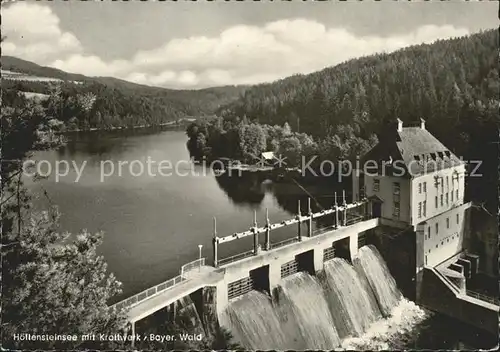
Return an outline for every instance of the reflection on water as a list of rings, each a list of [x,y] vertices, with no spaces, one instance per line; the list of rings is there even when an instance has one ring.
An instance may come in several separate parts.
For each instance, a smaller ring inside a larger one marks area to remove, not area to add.
[[[213,216],[217,216],[218,232],[220,236],[246,230],[252,226],[255,210],[259,224],[264,224],[267,207],[271,221],[276,222],[289,218],[297,212],[297,199],[302,200],[302,211],[306,212],[307,195],[296,185],[260,183],[251,178],[233,179],[215,176],[211,171],[189,163],[189,156],[186,146],[187,137],[183,131],[168,130],[159,132],[127,131],[81,133],[69,135],[67,145],[57,151],[49,151],[35,154],[37,160],[45,159],[53,164],[59,160],[66,160],[84,168],[80,180],[76,183],[76,171],[72,169],[56,183],[53,176],[30,187],[40,195],[45,189],[53,203],[59,205],[62,215],[62,229],[75,232],[85,229],[104,232],[104,243],[101,250],[109,264],[109,268],[123,282],[125,294],[135,293],[176,275],[181,265],[198,257],[198,244],[203,244],[203,255],[212,261],[211,246]],[[224,257],[252,248],[252,241],[244,239],[220,247],[220,256]],[[148,158],[155,162],[152,166],[152,176],[146,172],[136,177],[137,169],[130,170],[125,163],[120,174],[118,164],[138,160],[146,164]],[[158,174],[158,164],[162,161],[169,161],[173,166],[178,165],[182,176],[174,173],[169,176]],[[320,199],[324,195],[325,206],[331,206],[333,191],[319,187],[312,187],[311,192]],[[272,240],[276,242],[295,235],[296,227],[273,232]],[[47,199],[39,196],[38,205],[47,206]],[[107,162],[104,169],[111,176],[102,177],[102,162]],[[114,174],[110,170],[110,164],[114,164]],[[318,206],[313,201],[312,205],[315,210]]]

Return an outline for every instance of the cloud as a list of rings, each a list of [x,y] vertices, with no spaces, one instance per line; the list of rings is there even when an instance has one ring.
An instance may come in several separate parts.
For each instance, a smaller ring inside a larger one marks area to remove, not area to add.
[[[58,59],[52,62],[50,66],[69,72],[78,73],[90,76],[113,76],[120,77],[125,73],[133,69],[130,62],[123,60],[116,60],[108,62],[103,61],[102,59],[94,55],[73,54],[63,59]]]
[[[78,53],[82,51],[82,46],[76,37],[71,33],[62,31],[59,25],[59,18],[52,12],[50,8],[37,4],[20,2],[2,8],[2,35],[6,37],[6,42],[2,44],[2,54],[16,56],[43,64],[47,64],[53,59],[66,54]]]
[[[329,28],[322,24],[311,20],[296,19],[271,22],[262,28],[247,26],[236,26],[223,31],[219,36],[210,38],[203,36],[179,39],[175,39],[154,50],[140,51],[132,59],[132,66],[148,73],[146,77],[153,83],[155,70],[168,68],[175,71],[189,70],[198,77],[181,82],[179,74],[178,83],[183,86],[198,85],[205,86],[227,84],[251,84],[274,80],[298,73],[310,73],[334,65],[352,58],[369,55],[379,52],[390,52],[415,44],[430,43],[438,39],[462,36],[469,33],[466,29],[444,26],[427,25],[407,34],[384,37],[371,36],[359,37],[342,28]]]
[[[407,33],[383,37],[379,36],[357,36],[343,28],[327,26],[316,21],[303,19],[288,19],[271,22],[261,27],[245,25],[232,26],[214,36],[197,36],[173,39],[151,50],[141,50],[126,60],[105,61],[91,53],[85,53],[77,38],[71,33],[61,30],[57,16],[48,8],[39,4],[17,3],[3,10],[4,32],[9,38],[2,46],[4,54],[16,56],[71,72],[94,76],[112,76],[144,84],[175,88],[197,88],[217,85],[240,84],[252,84],[271,81],[299,73],[310,73],[352,58],[383,52],[391,52],[407,46],[470,34],[467,29],[450,26],[425,25]]]

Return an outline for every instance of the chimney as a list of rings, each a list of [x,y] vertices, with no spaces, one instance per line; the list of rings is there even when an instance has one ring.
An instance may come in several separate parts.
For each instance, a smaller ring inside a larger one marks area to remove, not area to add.
[[[398,132],[402,132],[403,128],[403,121],[401,121],[398,117],[397,122],[398,122],[398,126],[397,130]]]
[[[425,130],[426,129],[425,124],[425,120],[421,118],[420,119],[421,124],[420,125],[421,129]]]

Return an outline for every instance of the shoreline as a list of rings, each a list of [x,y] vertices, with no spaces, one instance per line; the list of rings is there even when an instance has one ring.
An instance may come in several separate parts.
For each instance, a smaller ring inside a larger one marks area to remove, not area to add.
[[[120,127],[100,128],[80,129],[76,129],[60,131],[59,133],[63,134],[67,133],[90,132],[120,131],[140,129],[154,128],[169,127],[183,127],[186,123],[190,123],[197,120],[196,118],[184,118],[179,120],[167,122],[159,124],[149,125],[144,125],[132,126]]]

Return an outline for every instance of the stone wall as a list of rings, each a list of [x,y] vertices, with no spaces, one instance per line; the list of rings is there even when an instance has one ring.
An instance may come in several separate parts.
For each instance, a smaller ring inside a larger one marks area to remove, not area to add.
[[[417,298],[417,303],[427,308],[441,313],[494,334],[498,334],[498,308],[491,304],[473,299],[466,296],[462,296],[451,290],[437,274],[432,269],[424,268],[419,279]]]

